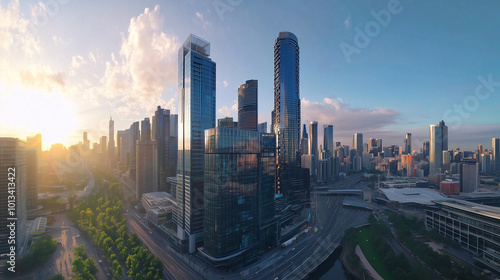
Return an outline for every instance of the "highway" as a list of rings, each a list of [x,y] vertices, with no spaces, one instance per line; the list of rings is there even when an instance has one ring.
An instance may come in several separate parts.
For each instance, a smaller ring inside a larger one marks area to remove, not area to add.
[[[313,200],[313,205],[317,211],[312,211],[314,220],[312,224],[318,226],[318,231],[315,235],[312,230],[300,238],[294,243],[286,248],[279,247],[261,257],[259,261],[240,272],[231,272],[215,271],[209,268],[207,273],[203,273],[205,266],[197,257],[179,253],[172,248],[164,232],[157,228],[149,225],[133,207],[127,206],[127,226],[131,232],[135,232],[148,249],[162,260],[166,279],[268,279],[291,279],[302,278],[329,256],[341,241],[344,231],[349,227],[367,223],[368,211],[342,207],[343,197],[339,196],[316,196]],[[343,189],[351,188],[358,182],[362,175],[354,175],[333,184],[332,188]],[[123,191],[132,191],[125,187]]]

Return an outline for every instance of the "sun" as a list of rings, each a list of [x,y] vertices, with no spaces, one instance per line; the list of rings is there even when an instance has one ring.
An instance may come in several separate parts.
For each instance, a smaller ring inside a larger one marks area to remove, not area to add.
[[[49,93],[18,88],[12,90],[8,93],[0,92],[0,120],[2,136],[18,137],[24,141],[26,136],[32,136],[38,133],[42,133],[42,142],[44,150],[49,148],[53,143],[63,143],[65,146],[71,144],[71,136],[78,127],[79,123],[74,104],[60,93]]]

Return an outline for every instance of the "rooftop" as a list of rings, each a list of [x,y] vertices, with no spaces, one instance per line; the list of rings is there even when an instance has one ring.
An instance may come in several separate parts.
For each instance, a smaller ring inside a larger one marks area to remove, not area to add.
[[[440,202],[441,205],[461,210],[472,213],[481,215],[500,220],[500,208],[498,207],[491,206],[480,204],[475,203],[467,201],[454,199],[444,201]]]
[[[384,188],[380,189],[384,194],[390,201],[396,201],[403,204],[406,203],[415,203],[425,205],[434,205],[436,201],[442,201],[448,199],[447,197],[440,193],[434,190],[425,188]]]

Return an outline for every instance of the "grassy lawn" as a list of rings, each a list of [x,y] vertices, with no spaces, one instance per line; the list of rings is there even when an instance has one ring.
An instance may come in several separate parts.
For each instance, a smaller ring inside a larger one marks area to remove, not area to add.
[[[387,280],[394,279],[391,274],[384,266],[381,258],[377,255],[375,246],[370,240],[370,227],[365,227],[358,231],[357,230],[359,245],[365,256],[372,266],[382,278]]]

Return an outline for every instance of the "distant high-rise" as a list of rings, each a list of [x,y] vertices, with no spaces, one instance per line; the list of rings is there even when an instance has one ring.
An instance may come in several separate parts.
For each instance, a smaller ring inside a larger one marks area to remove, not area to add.
[[[0,256],[11,252],[11,246],[15,246],[16,256],[20,254],[23,247],[26,232],[27,212],[27,201],[26,197],[27,193],[27,188],[26,143],[16,138],[8,138],[0,137],[0,167],[2,171],[0,174],[0,223]],[[8,218],[16,218],[15,234],[12,234],[8,226],[12,221]],[[10,203],[13,200],[9,198],[9,190],[15,190],[15,203]],[[9,236],[14,236],[15,240],[15,244],[8,244]],[[10,208],[14,208],[13,212],[14,216],[10,215]]]
[[[130,126],[129,131],[129,152],[130,156],[129,167],[129,176],[131,180],[136,181],[136,147],[137,143],[140,139],[140,137],[139,122],[135,122]]]
[[[492,158],[491,169],[496,172],[500,172],[500,138],[492,138]]]
[[[423,141],[423,152],[422,150],[424,157],[424,159],[428,157],[429,157],[430,153],[430,145],[429,141],[425,140],[427,141]]]
[[[196,36],[191,34],[179,50],[178,61],[179,118],[178,155],[176,197],[177,204],[173,214],[173,218],[177,232],[177,238],[180,243],[188,243],[188,249],[190,253],[194,253],[198,242],[200,245],[203,239],[204,201],[204,167],[205,147],[204,130],[215,127],[216,83],[216,63],[210,59],[210,43]]]
[[[445,122],[441,120],[438,125],[430,125],[429,132],[429,149],[430,153],[429,160],[429,175],[434,175],[439,173],[444,172],[443,167],[443,150],[448,150],[448,128],[445,124]]]
[[[90,148],[90,140],[88,140],[88,135],[86,131],[84,131],[83,134],[83,139],[82,143],[86,149],[87,152]]]
[[[240,85],[238,91],[238,128],[245,130],[257,130],[258,116],[258,80],[247,80],[245,84]]]
[[[130,160],[130,147],[129,142],[130,134],[129,136],[130,130],[128,129],[124,131],[117,131],[117,157],[118,167],[123,170],[125,170],[128,168]]]
[[[277,138],[277,171],[276,190],[277,194],[283,194],[284,198],[291,204],[300,208],[310,205],[309,186],[303,184],[302,174],[306,174],[301,169],[300,131],[301,117],[301,103],[299,89],[300,76],[299,57],[299,46],[297,37],[293,33],[287,32],[280,32],[274,46],[274,125],[273,130]]]
[[[157,186],[156,165],[157,161],[156,158],[157,154],[155,153],[156,149],[156,141],[148,140],[141,140],[137,141],[136,148],[136,199],[141,199],[144,193],[156,192],[158,191]]]
[[[150,119],[146,117],[145,119],[141,121],[140,138],[141,141],[150,141],[151,139],[151,126]]]
[[[410,154],[412,153],[411,146],[411,135],[413,134],[409,133],[406,133],[405,142],[405,154]]]
[[[38,160],[40,160],[42,155],[42,135],[39,133],[32,137],[27,137],[26,148],[29,149],[35,149],[37,153]]]
[[[39,191],[38,180],[38,155],[37,150],[33,149],[26,149],[26,204],[28,210],[32,210],[37,209],[38,203],[38,195]]]
[[[303,124],[303,127],[301,140],[300,144],[301,148],[301,154],[304,155],[308,155],[309,153],[309,145],[307,129],[306,124]]]
[[[460,191],[465,193],[477,191],[479,184],[479,165],[476,161],[472,160],[466,160],[468,161],[461,162],[459,166],[460,170]]]
[[[375,138],[369,138],[368,144],[368,148],[365,152],[376,154],[378,153],[378,148],[377,143]]]
[[[314,185],[315,184],[317,179],[317,163],[319,159],[318,148],[318,122],[316,121],[312,121],[309,126],[309,135],[310,133],[309,142],[309,153],[312,157],[311,170],[310,172],[311,176],[311,181]]]
[[[262,122],[264,123],[259,123],[258,126],[258,131],[262,133],[268,133],[267,124],[267,122]]]
[[[114,122],[110,116],[109,127],[109,133],[108,152],[109,168],[112,169],[116,168],[116,157],[114,131]]]
[[[233,128],[237,128],[237,122],[234,122],[232,117],[224,117],[226,118],[218,119],[218,127]]]
[[[377,144],[379,154],[382,153],[383,145],[382,147],[383,143],[381,138],[377,138],[376,141],[376,146]]]
[[[361,156],[363,152],[363,134],[361,133],[355,133],[353,136],[353,149],[356,149],[356,154],[360,155]]]
[[[157,191],[165,191],[170,192],[170,189],[167,185],[167,177],[172,177],[176,175],[175,169],[170,168],[170,165],[174,163],[168,160],[171,153],[177,154],[178,150],[170,150],[170,141],[173,140],[177,141],[177,139],[171,139],[170,134],[171,129],[170,110],[165,110],[158,106],[153,121],[153,129],[152,127],[154,141],[156,142],[156,163],[155,165],[156,169],[155,173],[157,185]],[[174,126],[178,126],[176,122]]]
[[[323,148],[327,153],[327,157],[332,157],[334,154],[336,147],[335,149],[333,138],[333,125],[323,125],[324,131],[324,135]]]
[[[214,128],[205,131],[205,198],[204,243],[203,248],[200,252],[214,267],[232,267],[256,261],[260,253],[264,252],[269,246],[277,246],[277,226],[275,216],[274,190],[276,165],[275,158],[276,142],[274,134],[264,134],[254,131],[225,128]]]

